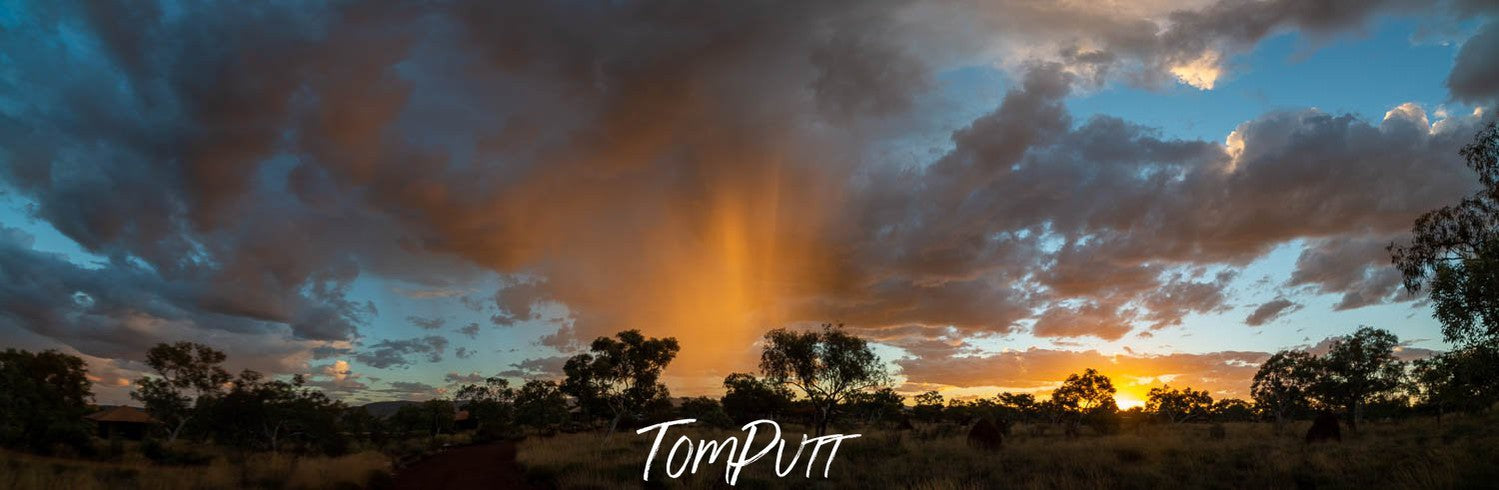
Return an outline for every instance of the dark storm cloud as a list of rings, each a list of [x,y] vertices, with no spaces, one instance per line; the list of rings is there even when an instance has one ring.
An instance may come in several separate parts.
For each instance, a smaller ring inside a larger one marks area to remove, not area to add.
[[[412,356],[424,356],[428,362],[439,362],[443,359],[448,343],[446,338],[439,336],[428,336],[401,340],[383,340],[362,349],[353,356],[356,360],[369,366],[381,369],[392,367],[405,367],[413,363]]]
[[[549,357],[525,359],[519,362],[511,364],[512,369],[501,371],[498,375],[503,377],[536,379],[535,378],[545,379],[561,377],[564,365],[568,358],[564,356]]]
[[[108,262],[95,270],[9,244],[0,249],[7,321],[107,358],[163,339],[162,329],[219,330],[290,343],[320,359],[347,352],[376,310],[348,298],[360,277],[390,278],[449,295],[485,271],[513,279],[481,305],[499,326],[535,321],[554,305],[570,316],[542,343],[560,347],[633,326],[684,339],[683,369],[701,369],[732,361],[771,323],[840,320],[871,332],[910,327],[915,340],[889,342],[935,353],[957,332],[1011,333],[1030,318],[1038,335],[1113,338],[1226,307],[1219,269],[1240,267],[1282,243],[1303,238],[1320,244],[1403,231],[1415,215],[1465,193],[1469,179],[1451,152],[1471,133],[1471,120],[1452,120],[1436,131],[1409,109],[1379,123],[1314,111],[1276,111],[1241,125],[1229,143],[1164,138],[1158,131],[1110,116],[1075,122],[1063,101],[1077,86],[1115,78],[1154,86],[1211,52],[1233,53],[1283,28],[1332,35],[1406,2],[1216,2],[1194,10],[1143,2],[1104,12],[1080,3],[715,2],[598,4],[479,2],[406,3],[173,5],[97,2],[28,4],[22,25],[0,31],[9,66],[0,72],[0,170],[6,183],[35,204],[35,215]],[[1020,80],[996,108],[951,135],[952,149],[931,162],[893,163],[870,147],[923,125],[934,71],[959,63],[1001,62]],[[443,358],[447,340],[435,337],[367,341],[354,358],[378,369]],[[1385,300],[1382,278],[1340,279],[1307,261],[1305,285],[1348,298],[1347,307]],[[514,372],[556,373],[557,360],[531,359]],[[1202,76],[1219,67],[1210,59],[1191,68]]]
[[[1457,99],[1491,104],[1499,100],[1499,22],[1489,22],[1482,27],[1479,32],[1465,42],[1459,52],[1453,68],[1446,83],[1453,96]]]
[[[1297,309],[1301,308],[1302,305],[1284,298],[1277,298],[1256,307],[1244,321],[1246,325],[1253,326],[1261,326]]]
[[[1306,247],[1297,260],[1296,267],[1289,281],[1289,286],[1309,285],[1318,293],[1342,295],[1335,307],[1338,311],[1411,298],[1400,288],[1402,279],[1399,271],[1390,266],[1389,254],[1384,248],[1399,237],[1382,237],[1376,236],[1339,237],[1315,242]]]

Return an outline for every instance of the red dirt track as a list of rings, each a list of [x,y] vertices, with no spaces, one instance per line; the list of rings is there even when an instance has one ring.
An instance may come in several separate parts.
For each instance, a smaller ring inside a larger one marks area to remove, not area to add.
[[[450,489],[527,489],[534,488],[526,483],[521,467],[515,462],[516,448],[513,441],[458,448],[427,458],[395,474],[394,489],[431,489],[435,490]]]

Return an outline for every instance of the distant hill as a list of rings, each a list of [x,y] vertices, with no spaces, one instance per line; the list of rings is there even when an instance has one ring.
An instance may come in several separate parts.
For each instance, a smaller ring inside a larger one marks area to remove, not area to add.
[[[381,401],[379,402],[374,402],[361,406],[371,415],[380,418],[388,418],[396,413],[403,406],[419,404],[421,402],[409,401]]]

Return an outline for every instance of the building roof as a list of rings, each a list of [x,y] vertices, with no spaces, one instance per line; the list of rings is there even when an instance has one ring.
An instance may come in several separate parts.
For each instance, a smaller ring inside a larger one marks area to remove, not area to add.
[[[125,406],[116,406],[86,416],[86,418],[99,422],[151,423],[157,423],[157,421],[153,418],[142,408]]]

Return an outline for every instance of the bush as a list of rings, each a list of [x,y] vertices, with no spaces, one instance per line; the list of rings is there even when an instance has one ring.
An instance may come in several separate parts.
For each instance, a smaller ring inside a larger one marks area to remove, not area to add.
[[[166,445],[155,439],[149,439],[141,445],[141,452],[148,459],[157,464],[175,466],[202,466],[210,464],[214,458],[212,454],[183,447],[173,447]]]

